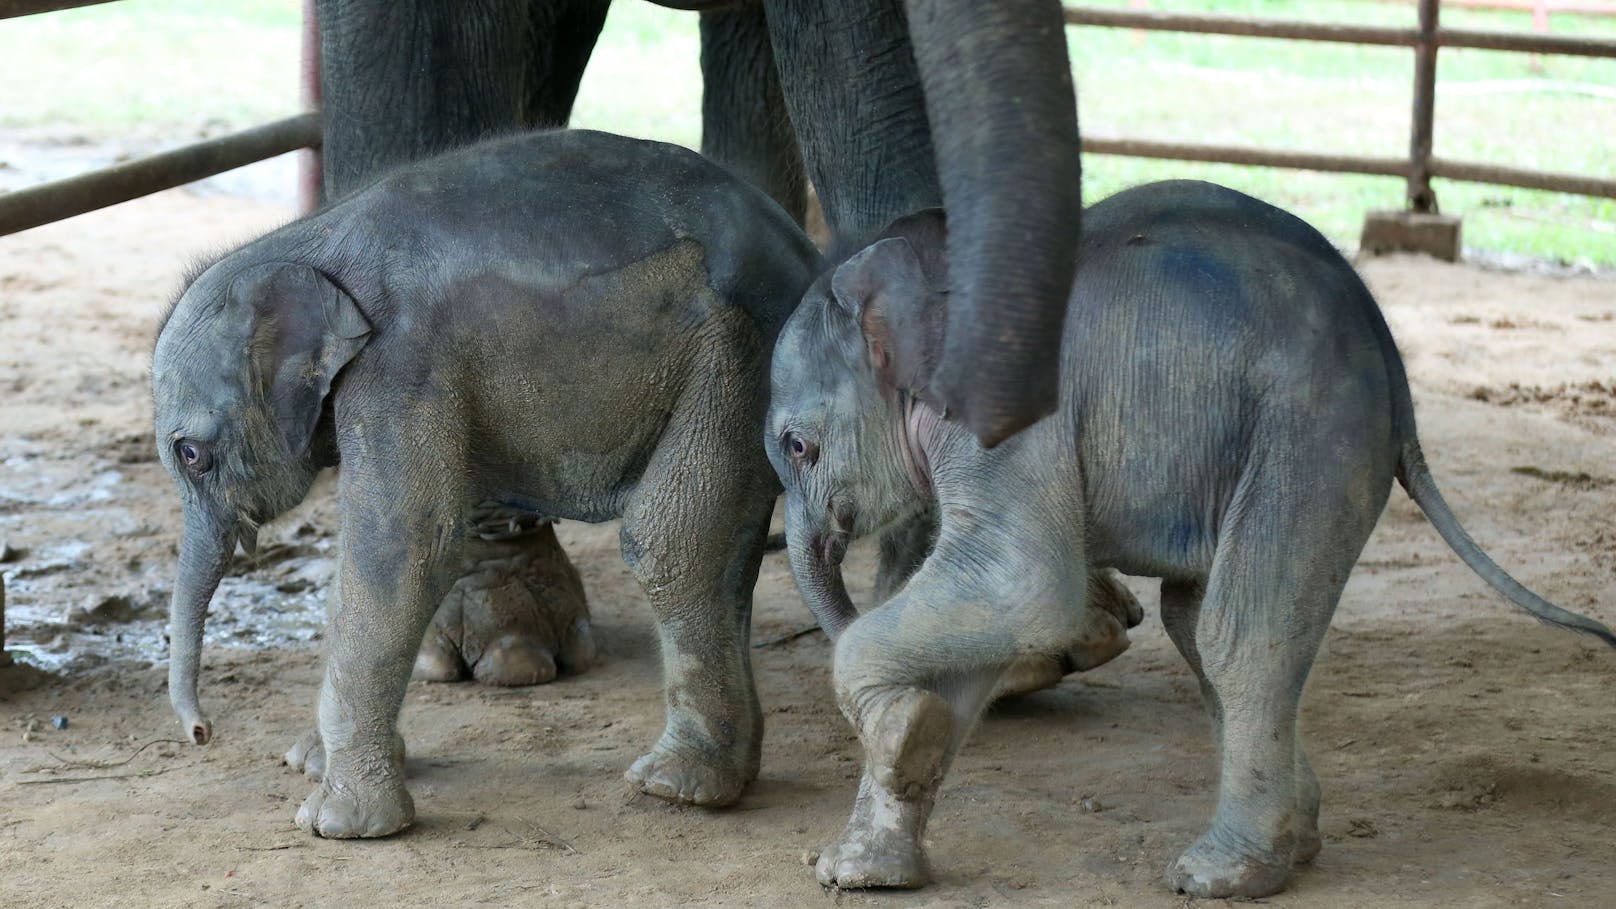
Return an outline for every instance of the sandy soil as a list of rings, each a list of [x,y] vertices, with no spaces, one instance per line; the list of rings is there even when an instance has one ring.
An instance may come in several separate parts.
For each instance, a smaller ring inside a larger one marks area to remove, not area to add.
[[[161,623],[180,523],[173,496],[151,453],[146,367],[153,324],[189,255],[251,234],[288,216],[264,204],[174,192],[0,241],[0,528],[10,600],[9,645],[26,664],[0,673],[0,904],[8,906],[596,905],[1178,906],[1161,873],[1211,815],[1215,757],[1193,682],[1152,615],[1117,662],[992,711],[954,769],[929,836],[939,882],[918,894],[825,893],[806,865],[846,819],[858,766],[858,745],[829,700],[827,643],[815,633],[755,650],[768,724],[762,778],[737,807],[719,812],[675,808],[628,793],[620,774],[660,730],[659,674],[647,608],[618,558],[613,527],[562,527],[588,588],[604,658],[587,675],[528,690],[413,684],[404,717],[419,822],[406,834],[379,842],[321,842],[291,826],[310,784],[281,765],[278,756],[310,721],[319,672],[319,598],[334,530],[327,489],[264,533],[262,555],[222,590],[210,625],[202,694],[216,722],[217,742],[201,748],[148,741],[178,737],[166,700]],[[1324,854],[1272,906],[1610,906],[1616,886],[1616,731],[1611,723],[1616,656],[1516,615],[1464,568],[1397,491],[1351,583],[1307,695],[1305,730],[1324,789]],[[1408,359],[1433,470],[1474,535],[1527,583],[1565,605],[1616,623],[1616,281],[1497,273],[1406,258],[1365,263]],[[808,622],[781,556],[771,555],[757,594],[756,639],[767,642]],[[852,574],[856,597],[869,595],[868,556]],[[1154,613],[1155,583],[1134,585]]]

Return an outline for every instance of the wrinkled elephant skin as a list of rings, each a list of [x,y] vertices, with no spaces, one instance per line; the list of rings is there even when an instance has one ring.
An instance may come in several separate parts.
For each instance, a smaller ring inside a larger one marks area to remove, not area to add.
[[[840,888],[920,886],[931,874],[922,839],[941,779],[984,706],[1030,654],[1103,653],[1133,612],[1094,579],[1107,569],[1163,578],[1161,611],[1166,630],[1200,681],[1213,721],[1221,776],[1213,823],[1167,872],[1170,886],[1195,898],[1262,897],[1284,888],[1294,866],[1318,853],[1319,786],[1298,738],[1297,711],[1303,684],[1350,572],[1397,478],[1457,554],[1496,590],[1539,619],[1616,644],[1606,627],[1544,601],[1504,574],[1460,528],[1424,466],[1405,371],[1378,308],[1348,262],[1313,228],[1267,204],[1212,184],[1179,181],[1129,189],[1089,209],[1064,333],[1060,403],[1054,414],[994,449],[985,449],[967,427],[944,417],[933,374],[954,303],[946,223],[940,210],[904,218],[812,287],[777,342],[766,441],[786,491],[786,544],[802,596],[836,642],[833,679],[840,708],[861,737],[867,761],[852,815],[840,839],[820,853],[818,879]],[[884,604],[857,615],[841,581],[839,561],[850,540],[906,520],[919,509],[939,521],[930,554]]]
[[[531,590],[461,580],[468,558],[487,558],[488,514],[516,511],[539,519],[622,520],[622,549],[658,620],[668,716],[663,736],[627,774],[638,790],[702,806],[732,803],[758,771],[762,725],[747,649],[751,595],[778,486],[759,448],[773,339],[822,263],[791,217],[756,189],[688,150],[598,133],[560,130],[499,140],[405,167],[359,193],[231,252],[192,279],[160,331],[153,362],[157,447],[185,505],[185,535],[173,607],[171,697],[196,742],[212,734],[196,698],[197,658],[205,609],[233,545],[304,497],[318,468],[340,462],[339,497],[343,526],[317,742],[305,738],[287,757],[322,780],[297,817],[300,825],[326,837],[381,837],[412,822],[396,721],[425,630],[445,596],[458,597],[464,624],[497,596],[519,600]],[[535,676],[591,659],[587,625],[556,629],[569,646],[523,656]]]

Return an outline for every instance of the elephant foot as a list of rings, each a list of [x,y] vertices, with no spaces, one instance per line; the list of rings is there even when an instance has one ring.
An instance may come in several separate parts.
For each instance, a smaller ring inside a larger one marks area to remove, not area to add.
[[[666,734],[650,752],[637,759],[624,776],[636,790],[671,802],[706,807],[723,807],[734,803],[739,799],[748,783],[755,779],[758,769],[756,761],[723,754],[718,748],[701,748],[671,741]]]
[[[298,738],[283,757],[285,764],[314,781],[319,781],[324,777],[325,757],[323,743],[316,728]]]
[[[1178,858],[1167,874],[1167,882],[1176,892],[1200,899],[1246,898],[1253,899],[1269,896],[1282,890],[1289,880],[1292,864],[1291,857],[1260,850],[1233,846],[1214,829],[1205,834]]]
[[[1049,656],[1041,654],[1030,654],[1019,658],[1010,664],[999,678],[992,696],[994,700],[1019,696],[1054,687],[1062,680],[1069,671],[1064,656]]]
[[[888,888],[911,889],[923,886],[931,880],[930,866],[922,840],[925,823],[931,807],[930,797],[917,800],[899,799],[866,772],[852,816],[840,838],[821,852],[815,867],[816,878],[823,886],[844,889]]]
[[[312,729],[297,739],[283,757],[285,764],[306,777],[317,782],[323,779],[325,772],[326,756],[321,737],[318,729]],[[402,767],[405,759],[405,745],[402,736],[396,734],[391,758],[394,766]]]
[[[413,822],[415,816],[412,798],[401,780],[391,775],[377,782],[361,781],[352,777],[334,781],[329,775],[305,801],[297,813],[295,821],[299,828],[325,838],[371,838],[387,836],[405,829]]]
[[[869,767],[881,789],[904,801],[913,801],[934,792],[941,781],[953,724],[952,712],[947,701],[932,692],[914,688],[902,688],[861,717],[862,738]]]
[[[1131,643],[1126,630],[1140,624],[1144,615],[1142,606],[1113,570],[1103,569],[1089,574],[1087,606],[1094,611],[1086,633],[1078,643],[1061,652],[1053,654],[1029,654],[1016,659],[1002,674],[993,693],[994,699],[1018,696],[1049,688],[1059,683],[1066,675],[1095,668],[1108,662],[1127,650]]]
[[[1298,807],[1294,823],[1297,846],[1294,860],[1296,864],[1312,863],[1322,849],[1322,840],[1318,831],[1318,822],[1321,794],[1316,775],[1304,753],[1298,749]]]
[[[1312,862],[1322,850],[1322,840],[1316,829],[1298,834],[1298,843],[1294,860],[1294,864],[1307,864]]]
[[[562,674],[586,671],[596,655],[581,579],[556,540],[552,523],[502,513],[479,519],[479,538],[470,541],[464,573],[445,597],[423,641],[413,670],[416,679],[444,682],[473,678],[487,685],[516,686],[546,683]]]

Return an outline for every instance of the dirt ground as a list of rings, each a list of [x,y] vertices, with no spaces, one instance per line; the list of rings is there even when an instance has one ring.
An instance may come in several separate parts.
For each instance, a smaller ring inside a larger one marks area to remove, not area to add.
[[[0,541],[9,601],[8,643],[22,664],[0,673],[0,906],[559,905],[1181,906],[1161,875],[1211,816],[1216,758],[1193,680],[1159,628],[1154,581],[1134,582],[1150,613],[1131,651],[1107,666],[993,710],[953,770],[928,837],[939,880],[918,894],[827,893],[811,877],[814,851],[840,830],[854,793],[859,747],[829,698],[827,642],[816,633],[754,650],[768,724],[762,777],[738,806],[720,812],[678,808],[629,794],[621,773],[661,729],[659,675],[648,608],[617,556],[614,527],[565,524],[560,532],[587,582],[603,659],[588,674],[525,690],[413,683],[403,717],[419,821],[405,834],[378,842],[324,842],[295,830],[292,815],[311,786],[278,757],[313,718],[321,598],[334,531],[329,486],[264,533],[260,557],[222,588],[210,625],[201,690],[218,738],[205,748],[153,741],[179,737],[166,697],[161,629],[180,522],[175,498],[152,453],[147,365],[154,322],[189,256],[250,235],[289,216],[271,205],[176,191],[0,241]],[[1290,907],[1443,906],[1611,907],[1616,896],[1616,655],[1517,615],[1462,566],[1398,490],[1352,579],[1306,697],[1304,728],[1323,787],[1325,852],[1269,905]],[[1511,274],[1396,257],[1363,263],[1408,359],[1432,469],[1473,534],[1526,583],[1564,605],[1616,623],[1616,282],[1606,278]],[[809,622],[781,555],[769,555],[757,594],[756,640],[773,640]],[[855,597],[869,597],[869,554],[851,573]]]

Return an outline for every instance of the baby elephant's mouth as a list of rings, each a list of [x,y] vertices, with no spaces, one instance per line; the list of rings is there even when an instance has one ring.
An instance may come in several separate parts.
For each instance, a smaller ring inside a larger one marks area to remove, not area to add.
[[[832,531],[810,537],[810,550],[825,564],[831,566],[837,566],[841,564],[845,556],[849,543],[850,535],[844,532]]]

